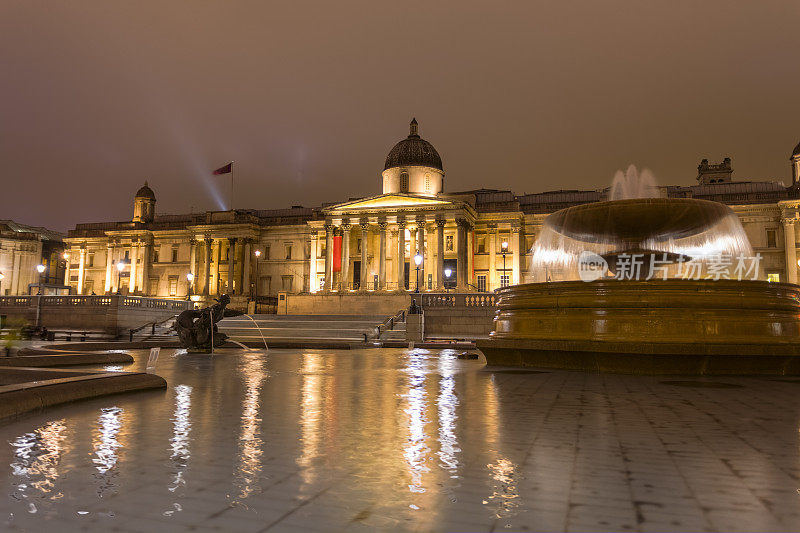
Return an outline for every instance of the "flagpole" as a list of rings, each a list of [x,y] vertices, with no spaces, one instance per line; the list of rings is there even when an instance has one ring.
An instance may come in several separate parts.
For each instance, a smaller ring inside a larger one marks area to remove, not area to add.
[[[234,184],[234,180],[233,182],[234,174],[234,161],[231,161],[231,182],[230,203],[230,210],[233,211],[233,204]]]

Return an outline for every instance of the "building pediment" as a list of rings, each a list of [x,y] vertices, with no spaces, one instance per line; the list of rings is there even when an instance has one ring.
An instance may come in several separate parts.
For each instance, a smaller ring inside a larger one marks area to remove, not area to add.
[[[391,193],[352,201],[330,206],[324,209],[325,214],[337,214],[346,212],[361,211],[367,212],[376,210],[387,211],[395,211],[407,209],[416,210],[427,208],[445,208],[456,205],[453,202],[441,199],[417,195],[398,193]]]

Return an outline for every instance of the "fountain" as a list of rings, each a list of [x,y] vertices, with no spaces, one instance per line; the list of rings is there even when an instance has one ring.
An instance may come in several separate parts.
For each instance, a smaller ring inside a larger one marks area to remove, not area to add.
[[[800,286],[766,282],[739,219],[729,207],[719,203],[694,199],[661,197],[650,172],[638,173],[632,165],[625,174],[618,172],[609,193],[610,200],[563,209],[548,216],[532,250],[531,273],[535,282],[498,289],[498,308],[490,340],[478,342],[489,363],[639,373],[689,373],[800,374]]]

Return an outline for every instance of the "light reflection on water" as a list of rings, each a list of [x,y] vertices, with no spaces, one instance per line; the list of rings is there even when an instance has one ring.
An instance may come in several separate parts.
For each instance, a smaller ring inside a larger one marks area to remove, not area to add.
[[[404,370],[408,375],[408,392],[404,395],[407,402],[404,412],[408,415],[408,438],[403,454],[408,464],[410,478],[409,491],[416,493],[424,493],[426,489],[423,484],[423,475],[431,471],[428,465],[430,448],[427,444],[428,436],[425,431],[428,420],[426,411],[427,405],[427,392],[424,388],[428,371],[428,355],[427,350],[415,350],[407,356],[407,366]]]
[[[116,492],[116,483],[115,479],[119,473],[117,467],[119,456],[117,451],[122,445],[117,439],[123,424],[123,409],[115,406],[101,409],[101,414],[98,420],[97,426],[93,433],[93,444],[94,456],[92,461],[97,471],[94,475],[98,483],[98,496],[103,497],[107,492]]]
[[[11,473],[14,478],[11,497],[17,500],[24,500],[40,498],[54,500],[61,498],[63,494],[54,490],[56,481],[59,476],[58,468],[63,454],[70,451],[65,419],[50,422],[13,440],[10,444],[14,452],[14,458],[10,464]],[[28,511],[32,513],[37,512],[37,505],[32,501],[28,501]]]
[[[263,441],[261,437],[261,418],[259,413],[261,389],[267,375],[263,368],[264,362],[264,355],[258,352],[244,352],[242,370],[243,378],[246,388],[242,404],[241,429],[239,440],[239,461],[235,476],[236,482],[239,487],[238,498],[245,499],[253,493],[262,490],[259,483],[262,467]]]
[[[173,418],[173,435],[170,441],[170,457],[174,470],[173,482],[168,487],[169,491],[174,492],[180,487],[186,484],[184,474],[188,466],[191,455],[189,449],[191,426],[190,416],[191,412],[191,399],[192,387],[187,385],[177,385],[175,389],[175,408]]]
[[[437,453],[440,460],[441,467],[448,471],[451,478],[457,478],[459,464],[457,455],[461,450],[458,444],[456,429],[458,399],[455,393],[455,374],[458,367],[455,355],[442,353],[439,358],[439,371],[440,375],[439,384],[440,390],[437,403],[439,422],[439,441],[440,449]]]
[[[433,527],[443,505],[455,502],[466,472],[473,481],[484,474],[474,504],[485,509],[488,516],[513,513],[513,505],[481,506],[481,501],[498,502],[515,493],[515,464],[500,451],[498,394],[488,373],[477,372],[482,364],[457,360],[455,351],[402,350],[325,351],[224,352],[212,358],[183,354],[162,358],[158,373],[166,378],[172,390],[121,396],[68,405],[57,411],[64,418],[23,434],[25,419],[9,424],[16,429],[11,469],[20,486],[14,490],[25,507],[34,482],[41,482],[35,492],[53,494],[60,457],[76,446],[69,459],[76,466],[58,488],[67,496],[59,504],[71,506],[64,512],[74,515],[104,497],[103,509],[119,514],[127,494],[135,493],[137,502],[152,501],[141,509],[142,517],[156,511],[160,520],[185,520],[190,508],[186,502],[199,496],[209,503],[209,513],[234,505],[255,508],[280,479],[289,479],[290,488],[277,490],[302,499],[333,487],[330,493],[341,493],[350,510],[371,501],[369,513],[393,517],[383,527],[401,529],[408,512],[421,528]],[[67,444],[67,427],[75,428],[75,440]],[[471,467],[464,461],[465,430]],[[141,369],[148,353],[136,354]],[[50,468],[31,467],[36,458]],[[46,472],[39,480],[32,472]],[[0,502],[0,512],[11,508]]]

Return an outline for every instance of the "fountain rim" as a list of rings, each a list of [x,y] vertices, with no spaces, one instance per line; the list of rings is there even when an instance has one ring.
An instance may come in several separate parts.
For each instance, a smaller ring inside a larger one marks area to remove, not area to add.
[[[650,239],[663,240],[667,238],[678,239],[696,235],[703,232],[726,216],[734,213],[730,207],[721,203],[708,200],[692,198],[654,198],[637,198],[587,203],[568,207],[552,213],[545,218],[544,225],[559,234],[583,242],[615,244],[622,240],[627,240],[619,236],[623,232],[599,232],[594,228],[582,227],[578,223],[576,229],[567,229],[565,222],[570,215],[594,212],[612,214],[616,211],[620,215],[633,206],[639,205],[648,207],[657,206],[664,208],[671,206],[692,206],[696,212],[712,216],[714,218],[692,225],[686,224],[676,227],[664,229],[649,232],[643,231],[634,239],[626,239],[641,242]],[[613,209],[615,206],[622,209]]]

